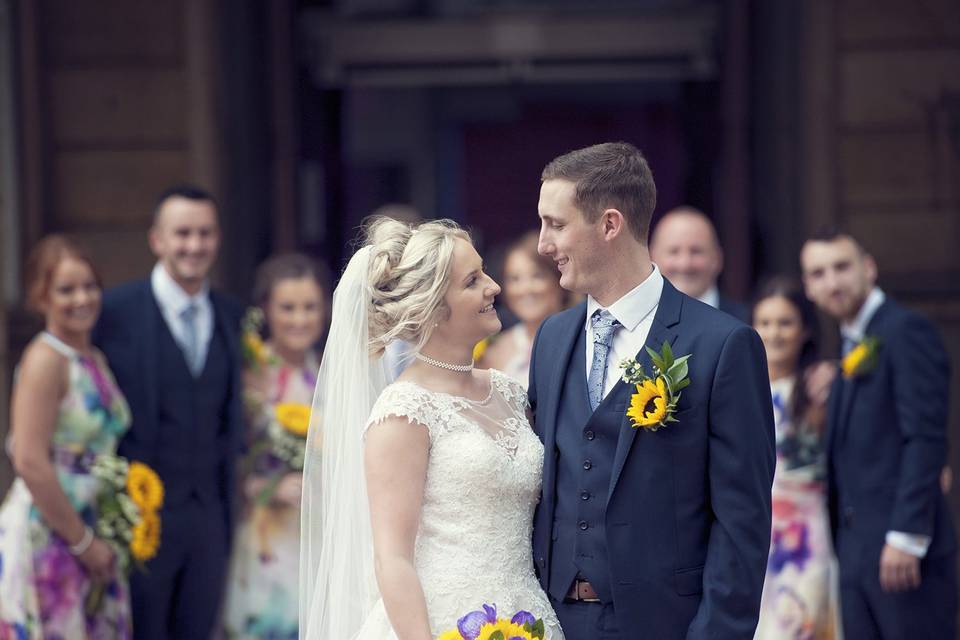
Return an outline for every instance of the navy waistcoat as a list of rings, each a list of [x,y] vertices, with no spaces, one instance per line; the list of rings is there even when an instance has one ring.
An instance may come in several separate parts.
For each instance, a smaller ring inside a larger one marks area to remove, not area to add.
[[[614,406],[613,397],[609,394],[591,415],[587,384],[585,358],[586,332],[581,330],[572,354],[572,365],[568,368],[564,379],[557,420],[556,440],[557,448],[556,504],[553,528],[554,543],[552,552],[549,591],[554,598],[562,601],[578,574],[591,583],[602,601],[612,602],[604,520],[613,466],[624,408]],[[608,367],[617,365],[613,362],[608,362]]]
[[[189,370],[182,351],[174,339],[165,321],[161,318],[158,380],[160,389],[159,398],[158,432],[155,455],[156,470],[165,483],[165,506],[175,507],[193,497],[208,505],[218,504],[226,498],[227,488],[223,486],[223,452],[228,449],[225,443],[230,392],[230,361],[224,337],[216,324],[202,373],[195,379]]]

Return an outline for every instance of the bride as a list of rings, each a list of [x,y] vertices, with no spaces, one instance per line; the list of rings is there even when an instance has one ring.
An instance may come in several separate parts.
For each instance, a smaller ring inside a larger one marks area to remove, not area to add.
[[[543,620],[546,640],[563,640],[559,623],[535,576],[530,541],[533,512],[540,494],[543,448],[530,426],[525,390],[500,372],[473,370],[472,345],[501,329],[492,301],[501,289],[485,272],[468,234],[451,221],[426,222],[415,228],[388,218],[377,218],[366,227],[365,242],[350,261],[334,294],[331,328],[319,374],[307,445],[302,526],[300,637],[305,639],[430,640],[456,626],[464,614],[495,605],[499,617],[509,618],[522,609]],[[382,351],[395,339],[414,344],[416,360],[389,386]]]

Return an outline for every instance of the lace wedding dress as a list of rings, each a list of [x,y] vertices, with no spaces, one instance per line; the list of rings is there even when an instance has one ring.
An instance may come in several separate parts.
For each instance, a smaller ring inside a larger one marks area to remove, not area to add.
[[[519,610],[526,610],[544,621],[547,640],[563,640],[558,620],[535,576],[531,546],[532,517],[540,494],[544,448],[530,426],[526,416],[527,398],[522,386],[504,374],[491,369],[489,397],[481,401],[430,391],[411,382],[399,381],[388,386],[379,397],[371,413],[368,426],[392,416],[408,418],[411,428],[428,428],[430,449],[420,525],[415,548],[415,565],[424,592],[433,636],[456,626],[457,620],[468,612],[481,609],[483,604],[496,605],[499,617],[510,617]],[[395,640],[382,600],[377,603],[356,638],[360,640]]]

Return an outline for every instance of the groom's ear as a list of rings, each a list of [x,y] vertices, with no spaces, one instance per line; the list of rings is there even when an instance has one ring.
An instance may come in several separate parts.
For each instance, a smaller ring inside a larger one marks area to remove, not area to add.
[[[627,232],[626,222],[622,212],[614,208],[605,209],[601,216],[601,220],[603,235],[606,240],[612,240],[622,234]]]

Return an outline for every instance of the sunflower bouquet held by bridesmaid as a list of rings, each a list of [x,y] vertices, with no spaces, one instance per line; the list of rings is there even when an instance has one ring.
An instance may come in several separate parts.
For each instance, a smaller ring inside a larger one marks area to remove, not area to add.
[[[160,545],[160,509],[163,503],[163,484],[156,472],[147,465],[140,462],[128,462],[124,457],[101,453],[95,459],[90,472],[102,481],[103,488],[97,500],[98,517],[95,528],[96,534],[113,546],[118,567],[126,574],[134,567],[146,572],[144,563],[155,556]],[[87,611],[96,611],[104,594],[102,585],[87,596]]]
[[[163,504],[163,484],[156,472],[143,462],[129,462],[123,457],[106,454],[98,455],[90,471],[104,482],[104,488],[98,499],[99,515],[96,526],[96,533],[113,544],[119,567],[127,572],[134,566],[144,571],[144,563],[155,556],[160,543],[160,519],[159,512]]]

